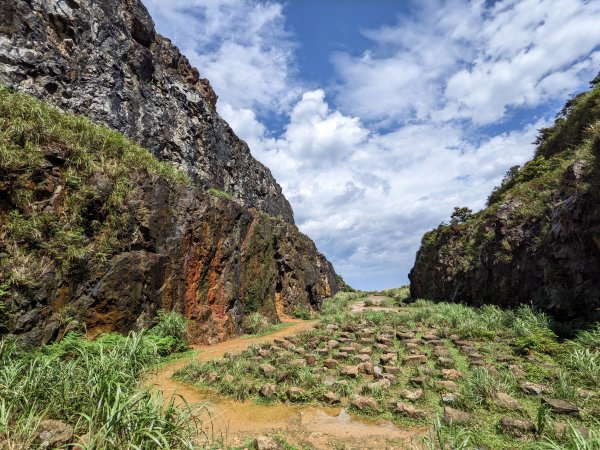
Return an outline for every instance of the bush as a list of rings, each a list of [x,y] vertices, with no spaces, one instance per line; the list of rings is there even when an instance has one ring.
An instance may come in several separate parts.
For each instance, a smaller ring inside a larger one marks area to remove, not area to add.
[[[188,320],[182,315],[176,311],[168,312],[159,309],[156,319],[156,325],[150,330],[149,335],[157,347],[158,353],[162,356],[172,353],[185,350],[189,347],[188,342]]]
[[[310,320],[312,317],[312,312],[308,309],[304,307],[300,306],[297,306],[292,313],[292,317],[296,319],[306,320]]]
[[[268,318],[263,315],[259,313],[255,312],[248,315],[244,317],[243,322],[243,329],[245,333],[250,334],[258,334],[263,333],[267,331],[272,327],[272,323]]]

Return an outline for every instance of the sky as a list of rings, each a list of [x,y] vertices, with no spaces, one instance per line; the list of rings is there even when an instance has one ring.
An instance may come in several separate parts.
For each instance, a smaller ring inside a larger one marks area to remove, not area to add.
[[[481,209],[491,191],[511,166],[523,163],[532,157],[537,130],[552,123],[567,98],[585,89],[600,69],[600,2],[580,0],[451,0],[447,1],[353,0],[142,0],[155,20],[157,31],[171,39],[210,82],[219,97],[217,109],[249,147],[256,158],[270,168],[293,207],[298,228],[310,236],[347,282],[357,289],[374,290],[405,285],[423,234],[448,219],[455,205]]]

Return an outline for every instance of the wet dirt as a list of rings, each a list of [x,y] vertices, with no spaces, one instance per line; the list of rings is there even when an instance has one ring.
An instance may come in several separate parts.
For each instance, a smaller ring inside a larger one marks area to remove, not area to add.
[[[330,407],[298,405],[279,403],[267,405],[247,401],[241,402],[172,379],[173,374],[193,360],[204,361],[222,357],[226,352],[240,352],[255,343],[272,341],[277,338],[294,335],[313,327],[318,321],[295,321],[291,325],[266,336],[253,338],[238,338],[210,346],[195,346],[196,353],[192,356],[169,363],[148,378],[146,383],[163,392],[164,397],[168,400],[175,396],[175,403],[185,403],[200,406],[199,413],[204,431],[210,436],[223,442],[228,446],[242,445],[246,439],[263,435],[279,434],[294,444],[316,449],[344,448],[348,450],[369,448],[374,449],[405,449],[420,448],[421,437],[427,432],[423,427],[404,429],[384,420],[371,420],[351,415],[344,409]]]

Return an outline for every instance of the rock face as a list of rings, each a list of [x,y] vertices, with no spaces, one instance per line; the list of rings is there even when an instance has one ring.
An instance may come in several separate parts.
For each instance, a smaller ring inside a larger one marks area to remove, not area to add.
[[[67,111],[82,115],[123,133],[164,161],[168,161],[187,172],[193,180],[207,188],[214,188],[227,192],[243,206],[256,208],[293,224],[293,211],[268,169],[252,157],[246,143],[239,139],[215,109],[217,97],[209,84],[169,40],[156,33],[153,22],[146,9],[139,0],[72,0],[40,1],[3,0],[0,6],[0,82],[34,95]]]
[[[410,276],[412,297],[461,302],[477,305],[489,303],[512,307],[526,302],[563,320],[573,319],[600,320],[600,166],[597,160],[600,156],[600,94],[599,77],[591,90],[570,100],[553,127],[541,131],[536,157],[517,171],[511,169],[503,183],[490,197],[488,208],[470,216],[439,227],[425,234]]]
[[[0,3],[0,83],[31,94],[66,111],[81,114],[127,135],[163,162],[174,165],[189,175],[191,183],[132,167],[117,184],[112,174],[120,164],[109,154],[98,160],[99,147],[69,148],[69,142],[30,144],[41,153],[21,167],[17,154],[30,145],[26,133],[10,142],[8,159],[0,158],[0,282],[3,303],[0,309],[0,334],[16,334],[29,345],[52,341],[69,329],[84,327],[91,335],[105,331],[125,331],[149,326],[158,308],[180,311],[192,320],[194,342],[215,342],[241,332],[244,315],[256,311],[276,321],[283,319],[298,306],[316,310],[323,299],[338,291],[334,269],[312,242],[295,227],[291,208],[268,169],[253,159],[245,143],[237,138],[215,110],[216,96],[208,84],[168,40],[155,33],[153,22],[139,0],[60,0],[55,2],[7,0]],[[118,239],[111,241],[110,249],[100,249],[111,221],[119,224]],[[94,160],[98,170],[82,170],[71,156],[75,150],[83,160]],[[65,265],[66,254],[55,244],[61,240],[68,247],[83,252]],[[121,213],[111,215],[116,196],[122,204]],[[4,110],[0,127],[10,126],[9,113]],[[144,152],[140,160],[156,161]],[[224,192],[209,192],[210,186]],[[31,228],[18,228],[24,222]]]

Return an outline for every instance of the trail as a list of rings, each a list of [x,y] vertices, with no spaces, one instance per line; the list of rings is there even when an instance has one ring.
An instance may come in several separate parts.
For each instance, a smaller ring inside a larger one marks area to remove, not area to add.
[[[167,400],[176,395],[175,402],[206,406],[205,413],[201,413],[204,431],[210,435],[219,438],[229,446],[242,445],[247,438],[262,435],[281,434],[291,442],[317,449],[337,448],[341,442],[346,450],[369,448],[396,448],[400,449],[421,448],[414,430],[404,430],[387,421],[366,419],[348,414],[344,409],[320,406],[295,405],[280,403],[265,405],[249,401],[239,402],[173,379],[173,374],[194,360],[199,361],[207,361],[221,357],[228,352],[240,352],[254,344],[294,335],[313,328],[318,321],[290,321],[292,324],[271,334],[260,337],[247,338],[241,337],[213,345],[195,346],[196,353],[192,356],[169,363],[147,378],[146,384],[162,392]],[[401,443],[397,447],[388,445],[390,439]]]
[[[353,313],[360,313],[366,311],[398,311],[401,309],[398,307],[391,307],[377,306],[383,301],[389,297],[371,295],[367,297],[351,304],[350,307],[350,311]],[[365,301],[370,301],[374,306],[367,306]]]

